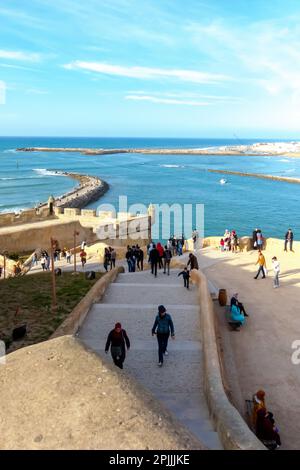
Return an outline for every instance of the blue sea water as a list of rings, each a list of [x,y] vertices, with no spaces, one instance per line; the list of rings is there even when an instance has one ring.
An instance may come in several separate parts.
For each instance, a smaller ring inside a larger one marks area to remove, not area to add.
[[[292,226],[296,236],[300,237],[300,220],[299,215],[300,185],[229,175],[224,176],[229,184],[220,185],[221,175],[207,172],[208,168],[271,174],[281,176],[300,177],[300,159],[294,159],[287,156],[273,157],[262,156],[258,157],[248,156],[230,157],[224,156],[170,155],[124,154],[89,156],[73,153],[17,152],[15,148],[36,146],[51,147],[127,148],[195,148],[224,145],[249,144],[263,140],[187,139],[82,138],[1,137],[0,142],[0,212],[18,210],[34,206],[40,202],[47,200],[50,194],[58,196],[74,187],[74,182],[67,178],[49,174],[44,170],[65,170],[96,175],[110,183],[110,189],[103,198],[90,206],[96,208],[100,204],[106,203],[118,206],[118,195],[127,195],[129,204],[142,203],[147,205],[151,202],[156,203],[205,204],[205,235],[221,235],[225,229],[236,229],[240,235],[250,234],[255,227],[260,227],[266,236],[282,237],[288,227]]]

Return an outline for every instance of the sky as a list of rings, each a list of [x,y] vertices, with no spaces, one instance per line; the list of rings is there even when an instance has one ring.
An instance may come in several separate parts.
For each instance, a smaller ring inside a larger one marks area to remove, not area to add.
[[[173,137],[274,138],[300,138],[300,0],[134,0],[7,0],[0,1],[0,136],[100,136]]]

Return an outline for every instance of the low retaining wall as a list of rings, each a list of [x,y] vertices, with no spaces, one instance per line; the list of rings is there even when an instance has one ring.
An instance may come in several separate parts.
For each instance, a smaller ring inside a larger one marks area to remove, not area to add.
[[[61,336],[68,335],[75,335],[79,328],[82,324],[92,305],[96,302],[100,301],[105,293],[109,285],[115,280],[119,273],[125,272],[123,267],[119,267],[113,269],[98,280],[89,291],[85,296],[77,305],[73,310],[68,317],[52,335],[50,338],[51,339]]]
[[[214,309],[207,283],[207,279],[201,271],[193,270],[191,274],[192,280],[198,287],[200,310],[200,317],[203,348],[204,372],[204,391],[210,412],[220,439],[223,445],[225,450],[266,450],[265,446],[261,443],[251,431],[235,407],[229,401],[224,389],[220,367],[214,321]]]

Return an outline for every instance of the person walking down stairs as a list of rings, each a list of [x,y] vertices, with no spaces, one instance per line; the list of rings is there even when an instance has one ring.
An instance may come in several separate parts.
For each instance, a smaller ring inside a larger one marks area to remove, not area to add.
[[[158,308],[158,313],[155,320],[152,330],[152,337],[156,334],[158,343],[158,353],[159,359],[158,366],[161,367],[164,361],[164,355],[168,355],[167,347],[168,345],[168,340],[171,332],[172,339],[175,339],[175,335],[174,326],[171,316],[166,312],[166,308],[161,304]]]

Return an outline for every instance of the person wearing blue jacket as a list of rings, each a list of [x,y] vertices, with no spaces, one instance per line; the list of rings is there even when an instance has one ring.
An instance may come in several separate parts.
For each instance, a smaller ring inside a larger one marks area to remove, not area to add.
[[[158,352],[159,360],[158,365],[160,368],[163,364],[163,356],[168,354],[167,348],[168,344],[168,340],[171,332],[172,339],[175,339],[175,335],[174,326],[171,316],[166,312],[166,308],[161,304],[158,308],[158,314],[156,317],[152,330],[152,336],[157,335],[158,345]]]
[[[245,317],[243,313],[242,313],[240,309],[236,304],[232,304],[231,307],[231,320],[235,322],[239,322],[241,324],[238,326],[242,326],[243,325],[245,321]]]

